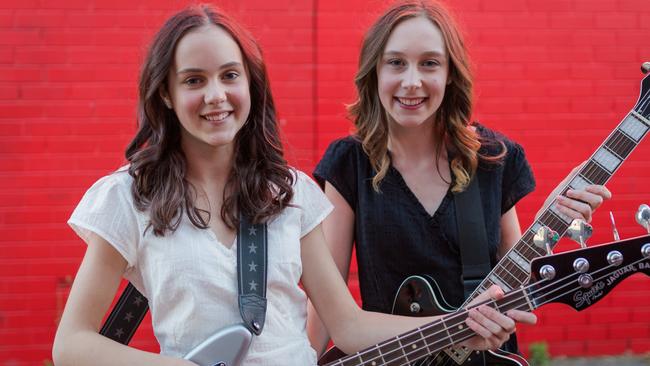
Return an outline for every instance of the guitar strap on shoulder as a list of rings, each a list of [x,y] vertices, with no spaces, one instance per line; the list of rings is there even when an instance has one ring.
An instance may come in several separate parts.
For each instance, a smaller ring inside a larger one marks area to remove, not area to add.
[[[240,225],[237,237],[238,253],[238,281],[239,295],[238,300],[241,315],[245,325],[252,333],[257,335],[261,334],[265,320],[266,304],[267,242],[267,224],[250,224],[247,219],[240,217]],[[145,316],[149,308],[147,299],[130,282],[121,295],[102,327],[99,333],[119,343],[128,344]]]
[[[240,219],[239,233],[237,237],[238,255],[237,259],[238,273],[238,283],[239,295],[238,300],[240,312],[245,325],[253,334],[260,335],[264,326],[267,303],[266,297],[267,271],[267,226],[263,224],[253,225],[243,215]]]
[[[459,241],[462,269],[462,278],[466,300],[478,286],[485,277],[490,273],[491,269],[487,237],[482,204],[478,182],[478,177],[476,173],[465,190],[459,193],[455,194],[456,218],[459,237]]]

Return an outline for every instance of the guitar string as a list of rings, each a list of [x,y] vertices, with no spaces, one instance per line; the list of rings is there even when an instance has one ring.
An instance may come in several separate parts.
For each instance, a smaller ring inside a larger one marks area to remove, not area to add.
[[[532,298],[533,294],[537,294],[547,288],[562,283],[563,281],[567,281],[567,283],[554,289],[546,295],[552,294],[557,292],[572,284],[574,282],[569,278],[576,274],[580,275],[580,273],[575,273],[570,276],[565,277],[554,282],[550,282],[545,286],[530,293]],[[622,267],[610,265],[590,273],[593,275],[606,270],[612,267],[617,267],[617,269],[593,280],[593,282],[597,282],[615,272]],[[475,333],[468,328],[465,328],[458,332],[454,333],[454,337],[462,334],[467,333],[461,341],[471,338]],[[544,301],[538,304],[537,308],[541,307],[541,306],[564,296],[574,291],[575,288],[558,295],[549,300]],[[515,304],[526,296],[525,295],[519,298],[515,297],[514,296],[512,301],[502,304],[501,307],[504,307]],[[386,362],[393,362],[409,355],[419,351],[412,351],[409,353],[404,352],[404,356],[400,356]],[[644,257],[626,266],[637,264],[648,259]],[[449,319],[454,320],[465,313],[458,313],[458,316],[452,317]],[[464,318],[461,322],[454,324],[454,326],[464,323]],[[438,334],[434,333],[424,338],[428,338]],[[415,344],[413,343],[402,346],[402,350],[409,345]],[[534,286],[533,284],[525,288],[528,289]],[[408,365],[411,361],[406,361],[408,363],[400,365]],[[522,288],[521,293],[527,293]],[[579,284],[576,288],[580,288]],[[533,296],[533,300],[536,300]]]
[[[545,290],[549,287],[553,286],[557,287],[554,291],[556,292],[570,285],[574,281],[570,279],[576,275],[582,275],[579,273],[574,273],[570,275],[557,280],[548,282],[544,281],[545,285],[528,292],[528,296],[533,297],[533,300],[537,300],[533,296]],[[428,330],[439,325],[441,323],[445,326],[444,333],[448,333],[450,327],[446,325],[450,321],[455,321],[458,317],[462,321],[452,324],[456,326],[463,324],[466,319],[462,317],[467,313],[467,310],[450,317],[446,320],[436,321],[410,332],[411,333],[419,332],[422,336],[422,330]],[[514,297],[516,294],[512,294],[514,298],[500,306],[505,307],[510,306],[526,298],[525,292],[540,283],[535,283],[516,290],[525,295],[523,296]],[[360,357],[374,350],[374,348],[368,350],[359,352],[353,355],[343,358],[336,362],[328,365],[335,365],[347,359],[356,357]],[[553,301],[572,292],[573,288],[571,290],[544,302],[540,303],[537,307]],[[443,331],[437,331],[422,338],[424,339],[434,337],[438,338]],[[590,274],[595,275],[615,265],[609,265],[593,272]],[[617,269],[598,278],[593,282],[596,282],[616,271],[620,267],[616,265]],[[393,340],[383,343],[382,346],[384,346],[395,342],[399,342],[399,336]],[[648,258],[642,258],[626,266],[634,265]],[[482,303],[474,305],[472,308],[491,302],[493,300],[488,300]],[[404,352],[405,355],[388,361],[384,360],[384,362],[391,362],[408,355]],[[401,345],[400,351],[414,343],[412,342],[406,345]],[[465,328],[465,331],[455,332],[454,336],[465,333],[468,328]],[[380,355],[372,359],[363,361],[364,363],[375,360],[379,357],[384,358]],[[567,280],[569,282],[558,287],[557,284]],[[473,332],[470,333],[468,338],[472,336]],[[410,354],[414,354],[413,350]],[[391,353],[396,351],[394,349]],[[378,344],[375,348],[379,347]]]
[[[615,136],[615,132],[620,130],[622,123],[621,122],[600,147],[595,151],[597,152],[606,146],[610,148],[621,160],[610,174],[598,174],[604,171],[597,171],[596,166],[587,166],[584,169],[586,173],[582,174],[578,173],[590,181],[594,182],[603,181],[603,185],[608,180],[609,180],[631,153],[631,152],[640,142],[640,140],[637,142],[632,139],[627,140],[620,134]],[[503,272],[504,272],[514,278],[516,282],[519,282],[516,286],[521,284],[518,277],[512,273],[513,269],[517,268],[521,269],[521,267],[513,261],[508,260],[506,264],[502,266],[502,270],[500,272],[498,266],[494,274],[498,279],[509,287],[510,287],[508,281],[505,281]],[[645,109],[644,105],[650,102],[650,89],[644,94],[646,95],[640,97],[641,102],[640,107]],[[635,145],[625,157],[621,156],[619,149],[624,148],[627,143]],[[525,246],[524,249],[528,249],[530,252],[530,246]],[[565,188],[570,187],[570,182],[564,187]],[[565,222],[562,220],[556,220],[562,223]],[[636,121],[644,127],[640,121]],[[550,209],[550,205],[545,211]],[[588,177],[593,177],[593,179],[586,178]],[[551,218],[556,219],[553,215]],[[521,253],[525,255],[529,253]],[[446,361],[444,365],[448,365]],[[454,359],[448,358],[452,361]],[[634,110],[638,112],[635,108]]]

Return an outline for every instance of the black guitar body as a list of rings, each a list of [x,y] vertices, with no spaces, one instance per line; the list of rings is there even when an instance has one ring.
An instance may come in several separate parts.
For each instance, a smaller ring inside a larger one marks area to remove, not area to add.
[[[446,302],[439,288],[434,279],[428,276],[410,276],[401,284],[396,294],[393,305],[392,314],[417,317],[445,315],[457,311]],[[495,351],[474,352],[460,365],[467,366],[528,366],[527,360],[518,355],[500,350]],[[441,366],[458,365],[447,353],[441,352],[436,355],[428,357],[413,364],[419,366]]]

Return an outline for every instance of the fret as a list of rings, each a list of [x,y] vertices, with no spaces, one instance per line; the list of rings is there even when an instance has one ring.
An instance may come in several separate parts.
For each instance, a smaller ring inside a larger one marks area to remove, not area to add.
[[[408,361],[412,362],[424,357],[430,354],[426,341],[423,336],[423,335],[419,329],[415,331],[403,336],[400,341],[404,348],[405,355]]]
[[[509,293],[507,297],[494,301],[495,308],[500,312],[505,312],[512,309],[523,310],[527,308],[527,300],[524,291],[523,286]]]
[[[529,311],[531,311],[535,310],[535,308],[531,302],[527,291],[522,284],[521,290],[524,298],[528,307]]]
[[[650,124],[646,125],[642,120],[635,116],[635,112],[631,112],[623,121],[618,128],[638,143],[643,137],[648,130]]]
[[[610,178],[610,174],[593,160],[589,160],[581,172],[581,176],[589,182],[600,185],[604,184]]]
[[[440,321],[426,326],[421,328],[421,332],[425,335],[424,337],[427,341],[429,351],[433,352],[437,352],[447,348],[454,343],[448,328],[444,323],[444,319],[441,319]],[[461,330],[465,327],[464,322],[458,326],[457,330]]]
[[[506,256],[503,261],[505,264],[503,265],[504,269],[508,271],[508,272],[515,280],[518,285],[522,283],[527,280],[529,271],[523,268],[516,262],[510,259],[510,256]],[[516,287],[512,284],[515,282],[511,282],[510,285],[511,288]],[[524,262],[524,266],[528,264],[527,262]],[[520,261],[523,258],[519,257]]]
[[[579,190],[583,189],[587,186],[591,184],[581,176],[580,175],[576,175],[571,181],[569,185],[572,189]]]
[[[533,243],[534,233],[530,231],[528,231],[524,233],[520,239],[520,241],[529,246]]]
[[[404,359],[404,354],[402,348],[399,341],[399,336],[394,338],[390,339],[379,344],[378,351],[380,352],[382,360],[388,365],[393,364],[394,361]]]
[[[496,273],[494,273],[488,276],[488,278],[495,284],[502,288],[504,292],[506,292],[510,291],[511,287],[503,280],[496,275]]]
[[[327,366],[358,366],[363,364],[362,361],[358,355],[360,353],[354,353],[356,354],[346,356],[335,361],[327,364]]]
[[[377,344],[374,348],[367,350],[361,352],[357,354],[361,365],[369,365],[373,366],[385,363],[383,356],[380,350],[381,344]]]
[[[540,222],[542,226],[546,226],[554,231],[555,231],[561,235],[565,232],[571,222],[565,222],[551,210],[547,210],[539,217],[538,222]],[[538,231],[539,227],[534,230]]]
[[[568,224],[570,224],[573,220],[572,218],[566,215],[560,211],[558,205],[557,201],[554,201],[549,208],[554,214],[564,222]]]
[[[515,248],[514,248],[508,252],[507,257],[510,261],[514,263],[527,275],[530,271],[530,262],[525,258],[527,257],[522,256],[515,247]]]
[[[449,340],[450,345],[455,345],[454,339],[452,337],[449,331],[449,328],[445,322],[446,322],[446,319],[442,317],[440,322],[444,329]],[[453,316],[455,317],[451,317],[449,320],[453,320],[458,316]]]
[[[636,111],[632,111],[631,114],[640,121],[644,123],[645,125],[650,126],[650,120],[645,117],[641,114]]]
[[[597,150],[592,159],[609,172],[610,174],[616,171],[622,160],[604,148],[601,148]]]
[[[546,254],[545,250],[536,246],[533,241],[534,235],[535,235],[532,230],[528,230],[520,240],[518,244],[516,244],[514,248],[517,249],[518,253],[524,256],[529,262],[533,259],[537,257],[542,256]],[[542,225],[535,223],[539,228]],[[519,243],[523,243],[520,247]]]
[[[622,132],[616,129],[604,144],[608,149],[623,159],[627,158],[631,152],[636,146],[636,143],[629,137],[628,137]]]

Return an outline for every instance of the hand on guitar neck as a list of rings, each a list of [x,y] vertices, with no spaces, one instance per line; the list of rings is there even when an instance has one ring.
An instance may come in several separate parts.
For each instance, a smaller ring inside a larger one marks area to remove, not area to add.
[[[519,310],[511,310],[504,314],[500,313],[496,310],[486,305],[482,305],[469,310],[466,324],[478,335],[463,342],[463,345],[474,350],[495,350],[502,346],[516,329],[516,322],[534,325],[537,321],[536,315],[532,313]],[[482,293],[471,302],[468,306],[469,309],[474,305],[490,300],[498,300],[503,298],[504,292],[498,286],[493,285],[486,291]]]
[[[603,185],[596,185],[594,184],[588,185],[581,189],[569,189],[563,195],[562,192],[575,177],[585,165],[587,160],[573,169],[567,176],[549,195],[545,201],[541,209],[535,214],[536,219],[550,206],[555,203],[557,204],[557,209],[572,219],[581,219],[588,223],[590,222],[594,213],[602,204],[605,200],[609,200],[612,196],[611,192]]]

